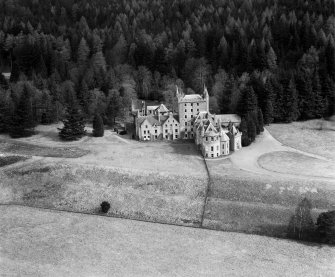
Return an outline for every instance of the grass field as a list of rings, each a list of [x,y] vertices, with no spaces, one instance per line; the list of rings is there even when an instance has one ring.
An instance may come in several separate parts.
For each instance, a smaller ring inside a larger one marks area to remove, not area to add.
[[[335,251],[333,247],[314,245],[306,245],[291,241],[269,238],[262,236],[213,231],[117,219],[49,211],[18,207],[1,207],[0,208],[1,219],[0,230],[0,276],[76,276],[86,277],[91,276],[224,276],[308,276],[334,276],[335,268]]]
[[[298,153],[288,152],[278,151],[280,152],[274,152],[263,155],[257,160],[260,166],[270,171],[293,174],[302,174],[306,176],[315,176],[331,178],[335,178],[335,163],[325,161],[303,155]]]
[[[107,200],[112,205],[108,215],[151,221],[177,224],[198,226],[203,205],[207,179],[174,175],[169,176],[155,173],[143,173],[118,169],[65,165],[38,163],[1,173],[0,174],[1,181],[0,186],[2,193],[0,197],[0,203],[13,203],[57,209],[90,213],[99,213],[100,203]]]
[[[208,165],[212,180],[208,202],[206,209],[204,225],[209,228],[220,230],[232,231],[236,231],[281,237],[285,237],[289,222],[299,202],[305,197],[311,200],[313,207],[312,214],[315,221],[320,212],[330,209],[334,209],[335,205],[335,187],[333,182],[295,179],[283,178],[279,179],[264,175],[259,175],[241,170],[235,168],[229,160],[221,161],[208,161]]]
[[[6,151],[40,156],[39,158],[9,169],[0,171],[0,203],[12,203],[97,214],[102,201],[110,201],[111,207],[108,215],[151,221],[194,226],[199,226],[204,205],[208,176],[204,162],[194,144],[189,142],[156,142],[142,143],[115,134],[108,130],[103,138],[88,137],[77,142],[63,143],[56,139],[54,129],[44,127],[43,135],[37,135],[26,140],[16,141],[10,140],[3,142],[8,144]],[[253,145],[234,154],[229,159],[207,161],[212,182],[210,187],[208,200],[206,204],[204,226],[213,229],[254,233],[273,236],[284,237],[291,217],[300,201],[305,197],[311,200],[313,207],[312,213],[315,220],[320,212],[335,208],[335,187],[333,178],[315,179],[314,177],[320,166],[328,166],[319,161],[311,164],[314,159],[289,152],[289,157],[276,157],[283,146],[266,133],[259,137]],[[260,160],[264,167],[269,166],[286,173],[293,173],[282,176],[261,168],[257,165],[257,159],[265,154]],[[313,177],[307,175],[303,178],[295,178],[294,174],[304,168],[313,173]],[[331,167],[328,171],[329,176],[333,177]],[[42,144],[36,145],[40,138]],[[73,149],[74,154],[66,149]],[[284,167],[290,167],[291,172]],[[263,171],[253,171],[259,168]],[[292,167],[292,158],[295,163]],[[239,169],[242,164],[244,169]]]
[[[267,130],[277,139],[284,144],[300,150],[319,155],[323,156],[327,158],[335,160],[335,121],[313,120],[308,121],[300,122],[295,122],[288,124],[272,124],[269,126],[267,126]]]

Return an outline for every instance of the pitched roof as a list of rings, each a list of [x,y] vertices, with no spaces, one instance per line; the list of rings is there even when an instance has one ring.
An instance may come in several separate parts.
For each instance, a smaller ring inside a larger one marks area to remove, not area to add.
[[[222,123],[230,123],[228,122],[236,123],[240,123],[241,121],[241,117],[236,114],[223,114],[219,115],[214,115],[214,120],[216,124],[219,120]]]
[[[204,99],[203,98],[201,95],[197,94],[190,94],[188,95],[184,95],[181,99],[180,101],[183,102],[196,102]]]

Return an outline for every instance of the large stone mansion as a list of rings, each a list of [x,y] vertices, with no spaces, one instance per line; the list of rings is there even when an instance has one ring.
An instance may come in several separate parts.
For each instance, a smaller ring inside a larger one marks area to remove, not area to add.
[[[229,155],[232,151],[240,150],[242,146],[241,141],[242,134],[238,129],[242,118],[235,114],[230,114],[214,115],[209,112],[209,95],[206,86],[202,95],[196,94],[186,95],[180,92],[177,86],[176,95],[178,102],[178,114],[174,114],[163,104],[155,106],[146,106],[144,102],[141,108],[133,111],[136,117],[135,119],[136,135],[137,139],[144,141],[166,140],[189,139],[193,139],[204,156],[209,158],[213,158],[225,155]]]

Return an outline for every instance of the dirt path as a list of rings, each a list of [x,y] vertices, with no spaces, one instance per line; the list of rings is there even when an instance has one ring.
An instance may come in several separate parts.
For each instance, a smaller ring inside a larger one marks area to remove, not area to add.
[[[262,155],[267,154],[272,152],[283,151],[298,153],[306,156],[333,163],[333,161],[321,156],[309,153],[295,149],[291,147],[285,146],[278,141],[265,129],[263,133],[257,137],[255,142],[248,147],[244,148],[241,150],[233,153],[230,158],[234,165],[238,168],[246,171],[255,173],[269,175],[278,178],[292,178],[311,179],[335,182],[334,178],[329,178],[309,175],[309,176],[303,174],[303,171],[296,174],[288,174],[271,171],[267,170],[263,168],[259,165],[258,160]]]

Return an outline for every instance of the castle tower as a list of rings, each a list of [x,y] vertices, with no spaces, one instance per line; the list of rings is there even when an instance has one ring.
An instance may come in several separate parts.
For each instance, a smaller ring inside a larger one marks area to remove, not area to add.
[[[204,90],[203,95],[195,94],[185,95],[179,91],[178,86],[176,92],[176,96],[178,100],[178,108],[180,127],[180,134],[181,138],[188,139],[195,139],[195,131],[194,121],[197,115],[201,112],[209,112],[209,97],[208,92],[206,87],[204,85]]]

